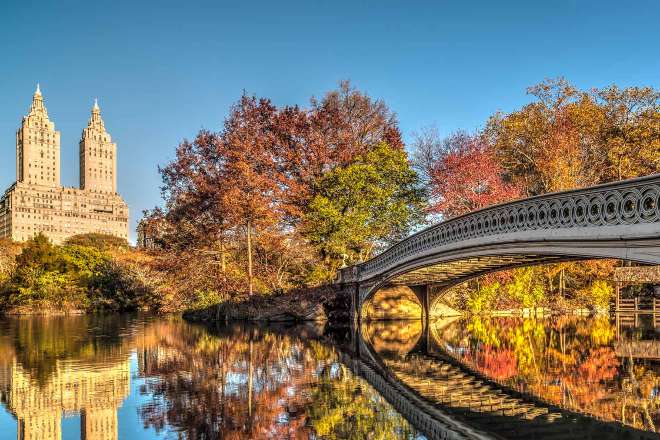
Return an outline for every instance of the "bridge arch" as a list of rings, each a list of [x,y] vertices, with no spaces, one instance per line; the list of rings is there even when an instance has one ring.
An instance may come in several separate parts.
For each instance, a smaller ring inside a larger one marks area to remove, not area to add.
[[[390,285],[388,286],[382,286],[377,289],[372,291],[361,306],[361,316],[367,320],[416,320],[423,319],[424,307],[423,300],[417,288],[404,285]]]

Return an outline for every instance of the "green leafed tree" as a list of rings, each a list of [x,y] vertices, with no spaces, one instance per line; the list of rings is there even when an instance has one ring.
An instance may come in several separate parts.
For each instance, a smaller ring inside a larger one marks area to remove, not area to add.
[[[424,194],[420,188],[418,175],[411,167],[405,152],[391,147],[384,142],[345,167],[338,167],[324,175],[318,182],[317,194],[310,202],[304,218],[303,235],[314,245],[326,264],[337,267],[343,260],[348,263],[364,260],[372,256],[375,250],[407,235],[412,226],[421,222],[424,210]]]

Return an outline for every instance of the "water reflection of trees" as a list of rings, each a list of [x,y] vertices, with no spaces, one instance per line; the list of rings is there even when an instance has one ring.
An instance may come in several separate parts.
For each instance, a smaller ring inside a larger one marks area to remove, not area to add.
[[[13,355],[0,357],[0,362],[11,363],[14,358],[23,369],[30,372],[32,378],[41,384],[45,384],[56,370],[58,362],[68,360],[101,364],[118,359],[129,353],[124,345],[122,335],[129,318],[125,316],[110,316],[84,315],[82,316],[64,316],[5,318],[0,329],[2,336],[0,340],[0,353],[7,352]]]
[[[303,327],[284,332],[272,332],[258,327],[234,326],[212,333],[205,328],[171,323],[157,331],[161,337],[157,344],[139,353],[140,375],[147,378],[143,393],[153,397],[139,409],[144,424],[162,430],[168,427],[183,432],[190,438],[217,438],[230,439],[275,438],[373,439],[414,438],[414,432],[403,418],[399,415],[361,379],[355,377],[341,365],[333,348],[312,338],[315,330]]]
[[[556,317],[546,320],[514,318],[487,318],[475,316],[441,333],[438,338],[441,345],[454,355],[488,376],[519,391],[530,393],[567,408],[595,415],[606,420],[616,420],[638,428],[654,431],[660,420],[660,401],[658,397],[658,365],[652,361],[617,357],[614,349],[615,329],[607,317],[592,317],[587,319],[575,317]]]

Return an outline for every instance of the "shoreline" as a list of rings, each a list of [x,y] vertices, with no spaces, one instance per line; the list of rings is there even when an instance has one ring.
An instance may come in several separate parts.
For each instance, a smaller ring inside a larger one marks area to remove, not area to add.
[[[186,321],[203,323],[220,322],[244,322],[267,323],[315,322],[344,323],[350,322],[351,296],[339,287],[330,285],[296,290],[283,295],[256,295],[242,299],[231,299],[218,303],[202,307],[173,312],[133,309],[122,310],[100,309],[78,309],[40,308],[32,306],[21,306],[0,310],[0,316],[18,317],[23,316],[70,316],[142,312],[158,314],[180,314]],[[514,308],[473,313],[463,310],[452,314],[432,316],[431,321],[451,316],[465,317],[469,316],[500,317],[544,318],[560,315],[589,316],[611,314],[614,310],[589,308],[585,304],[570,308],[565,307],[557,308],[544,307],[528,308]],[[379,320],[402,320],[396,318]]]
[[[105,310],[50,310],[12,309],[0,312],[0,316],[16,317],[29,316],[71,316],[143,312],[161,315],[179,314],[188,321],[193,322],[254,322],[258,323],[305,322],[324,322],[341,323],[343,319],[329,319],[322,303],[307,302],[301,306],[304,312],[288,310],[261,308],[250,310],[244,310],[240,306],[230,311],[231,304],[221,303],[204,308],[165,313],[147,310],[127,310],[123,311]],[[466,311],[460,311],[456,314],[435,316],[430,319],[435,320],[450,317],[465,317],[469,316],[498,317],[547,318],[559,315],[584,316],[591,316],[611,314],[613,310],[592,310],[585,307],[571,310],[544,308],[529,308],[496,310],[478,313],[470,313]],[[367,321],[385,321],[416,320],[422,318],[403,318],[399,319],[371,319]]]

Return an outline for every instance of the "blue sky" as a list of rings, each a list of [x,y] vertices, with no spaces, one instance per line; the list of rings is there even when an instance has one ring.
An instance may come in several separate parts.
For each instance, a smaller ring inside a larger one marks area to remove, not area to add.
[[[62,134],[62,180],[65,185],[78,185],[78,142],[94,100],[98,96],[107,128],[119,146],[118,188],[131,207],[131,234],[142,210],[160,203],[158,167],[172,158],[175,146],[184,138],[192,138],[200,128],[217,129],[243,90],[273,99],[276,104],[306,104],[312,95],[320,96],[343,79],[385,101],[397,113],[405,139],[423,126],[434,125],[444,134],[459,129],[473,130],[481,127],[488,116],[497,110],[510,111],[530,101],[524,89],[548,77],[564,76],[582,89],[610,84],[660,86],[660,1],[474,1],[227,1],[127,1],[95,2],[3,0],[0,4],[0,186],[5,187],[15,181],[15,131],[27,111],[36,83],[40,82],[50,116]]]

